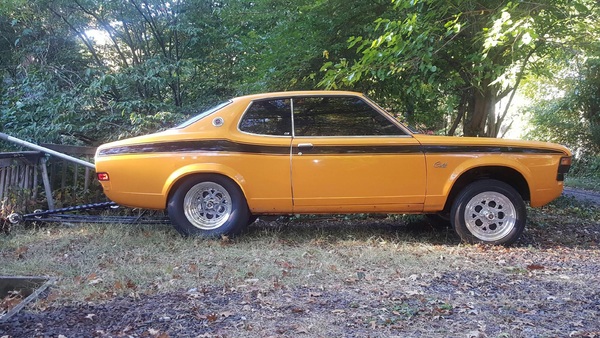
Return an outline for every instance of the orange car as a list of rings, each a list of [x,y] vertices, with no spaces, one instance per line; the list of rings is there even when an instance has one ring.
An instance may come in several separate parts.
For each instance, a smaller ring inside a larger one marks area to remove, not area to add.
[[[562,193],[564,176],[570,168],[571,154],[567,148],[556,144],[483,138],[465,138],[422,135],[411,131],[360,93],[332,91],[306,91],[259,94],[235,98],[217,106],[172,129],[153,134],[105,144],[98,148],[95,159],[98,176],[107,197],[124,206],[166,210],[176,229],[184,235],[218,236],[240,234],[258,215],[332,213],[414,213],[437,214],[446,218],[464,241],[507,245],[518,239],[526,223],[526,200],[533,208],[547,204]]]

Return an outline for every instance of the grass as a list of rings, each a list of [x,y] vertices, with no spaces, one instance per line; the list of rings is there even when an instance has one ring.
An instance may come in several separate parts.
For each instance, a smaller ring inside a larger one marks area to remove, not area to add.
[[[431,267],[446,265],[439,262],[440,251],[453,251],[458,240],[450,233],[436,233],[425,231],[420,235],[418,230],[395,229],[394,222],[367,219],[354,226],[352,221],[311,221],[314,225],[304,225],[303,219],[292,219],[287,226],[271,222],[260,222],[245,236],[235,240],[206,240],[180,237],[170,226],[117,225],[113,224],[68,227],[57,225],[14,228],[11,235],[0,237],[0,252],[3,260],[0,275],[39,275],[60,277],[58,288],[61,299],[78,301],[100,299],[133,292],[155,293],[168,290],[185,289],[206,285],[233,286],[252,284],[268,289],[281,282],[293,287],[346,282],[375,275],[393,279],[395,274],[408,275],[419,272],[424,264]],[[401,264],[401,273],[394,268],[395,264]]]
[[[581,337],[600,331],[597,321],[592,320],[600,268],[600,208],[563,197],[543,208],[530,210],[527,229],[520,241],[511,248],[462,244],[451,230],[434,230],[422,216],[337,216],[283,217],[276,221],[260,220],[242,237],[235,239],[208,240],[181,237],[170,226],[102,224],[76,226],[54,225],[15,226],[8,235],[0,235],[0,275],[58,276],[58,280],[47,299],[36,302],[34,310],[42,311],[52,307],[61,313],[75,307],[74,313],[95,314],[95,320],[105,320],[102,329],[112,329],[110,335],[132,335],[128,330],[134,326],[131,312],[120,313],[131,306],[139,307],[148,318],[154,318],[151,331],[142,325],[134,336],[168,332],[177,337],[176,325],[159,320],[165,316],[189,319],[183,327],[199,334],[248,337],[263,336],[464,336],[466,331],[469,336],[563,336],[582,331]],[[44,312],[46,329],[54,322],[51,312]],[[91,304],[106,304],[94,309]],[[127,304],[128,299],[141,300]]]
[[[264,289],[271,289],[280,285],[291,287],[330,285],[341,285],[375,278],[389,281],[421,274],[425,266],[430,273],[472,267],[472,263],[463,256],[473,247],[462,245],[452,230],[434,231],[421,216],[374,218],[363,216],[354,218],[329,216],[325,218],[321,217],[282,218],[278,221],[260,221],[245,235],[237,239],[209,240],[181,237],[168,225],[136,225],[98,224],[78,226],[48,225],[18,226],[11,233],[0,237],[0,253],[3,263],[0,267],[0,275],[54,276],[60,279],[55,291],[62,302],[99,300],[135,293],[150,294],[205,286],[232,287],[251,285]],[[554,237],[546,229],[562,222],[583,222],[600,219],[598,209],[582,206],[571,200],[562,198],[545,208],[530,211],[529,231],[520,245],[525,247],[539,244],[547,236]],[[498,271],[498,266],[481,264],[480,269]]]
[[[593,176],[567,176],[565,183],[565,185],[569,187],[595,191],[600,191],[600,178]]]

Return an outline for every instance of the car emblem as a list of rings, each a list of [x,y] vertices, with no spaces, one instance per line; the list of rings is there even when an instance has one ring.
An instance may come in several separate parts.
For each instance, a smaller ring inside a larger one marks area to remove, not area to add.
[[[447,167],[447,163],[442,162],[438,161],[439,162],[435,162],[433,166],[435,167],[433,168],[445,168]]]
[[[218,127],[222,126],[224,123],[224,121],[222,117],[217,117],[215,118],[214,118],[212,122],[213,126]]]

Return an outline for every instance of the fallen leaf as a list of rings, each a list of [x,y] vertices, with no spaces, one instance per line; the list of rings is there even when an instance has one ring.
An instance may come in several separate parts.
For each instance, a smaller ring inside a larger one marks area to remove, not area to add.
[[[297,333],[302,333],[306,334],[308,333],[308,329],[304,327],[300,326],[298,326],[295,331]]]
[[[533,271],[534,270],[540,270],[544,269],[544,266],[536,264],[531,264],[526,266],[527,270]]]
[[[484,333],[479,331],[470,331],[467,335],[468,338],[484,338],[488,336]]]
[[[229,236],[223,235],[221,235],[221,239],[220,244],[223,245],[228,245],[232,244],[232,242]]]
[[[133,281],[129,280],[128,280],[126,284],[127,288],[129,289],[136,290],[137,288],[136,284]]]
[[[89,280],[88,285],[95,285],[100,283],[104,281],[103,280],[102,278],[94,278],[96,279]]]
[[[28,248],[27,246],[23,246],[18,248],[15,250],[15,253],[18,259],[23,259],[25,254],[28,252]]]
[[[281,267],[285,269],[289,269],[293,268],[293,265],[291,263],[284,261],[276,261],[277,264]]]
[[[189,267],[189,272],[196,272],[198,271],[198,267],[197,264],[190,264]]]

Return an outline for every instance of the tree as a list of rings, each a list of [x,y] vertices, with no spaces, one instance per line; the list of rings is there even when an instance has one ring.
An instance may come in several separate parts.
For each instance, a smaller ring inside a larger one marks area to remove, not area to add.
[[[281,0],[266,0],[260,1],[242,0],[225,3],[222,15],[225,28],[235,48],[237,56],[235,66],[236,72],[244,74],[240,78],[237,86],[239,93],[246,93],[300,89],[314,89],[319,81],[320,68],[325,61],[345,57],[355,56],[354,52],[346,48],[346,40],[353,35],[369,33],[370,23],[390,8],[389,0],[379,0],[368,2],[357,0],[301,0],[297,1]]]
[[[448,121],[447,115],[451,123],[433,127],[444,128],[447,134],[455,134],[461,124],[464,135],[497,137],[499,133],[512,99],[523,77],[542,68],[545,60],[554,54],[558,47],[566,51],[575,40],[590,41],[586,23],[597,19],[597,2],[585,0],[573,1],[504,2],[490,1],[457,1],[443,2],[428,0],[406,2],[395,0],[393,11],[375,21],[375,35],[351,37],[348,44],[360,54],[360,58],[353,61],[343,60],[337,64],[326,63],[323,68],[326,74],[321,84],[328,88],[351,87],[366,83],[392,87],[401,104],[395,109],[404,111],[405,118],[410,122]],[[504,98],[509,98],[504,111],[496,112],[496,104]],[[389,101],[390,92],[382,94],[384,101]]]
[[[202,109],[231,94],[227,65],[230,58],[222,54],[224,41],[217,12],[218,3],[202,0],[174,1],[150,0],[110,1],[84,0],[42,0],[30,3],[19,0],[12,0],[12,6],[3,7],[0,19],[5,44],[11,52],[9,60],[2,59],[3,71],[3,126],[13,134],[37,142],[60,142],[95,145],[109,140],[164,128],[181,119],[184,111]],[[104,33],[108,43],[97,41],[89,34],[93,30]]]
[[[2,106],[0,106],[0,127],[3,132],[38,142],[67,142],[76,140],[77,131],[72,131],[76,121],[62,122],[62,112],[78,102],[78,95],[81,91],[88,60],[78,52],[80,48],[74,41],[68,30],[64,30],[51,18],[43,15],[36,3],[20,1],[5,2],[0,13],[0,28],[2,32],[2,47],[5,52],[1,60],[2,82]]]
[[[557,71],[558,76],[548,77],[537,77],[526,84],[524,92],[528,94],[532,103],[528,108],[530,116],[530,127],[526,135],[527,138],[554,142],[563,144],[574,150],[579,157],[600,154],[600,53],[591,52],[592,56],[581,57],[585,60],[581,63],[574,59],[569,62],[570,67],[558,66]]]

